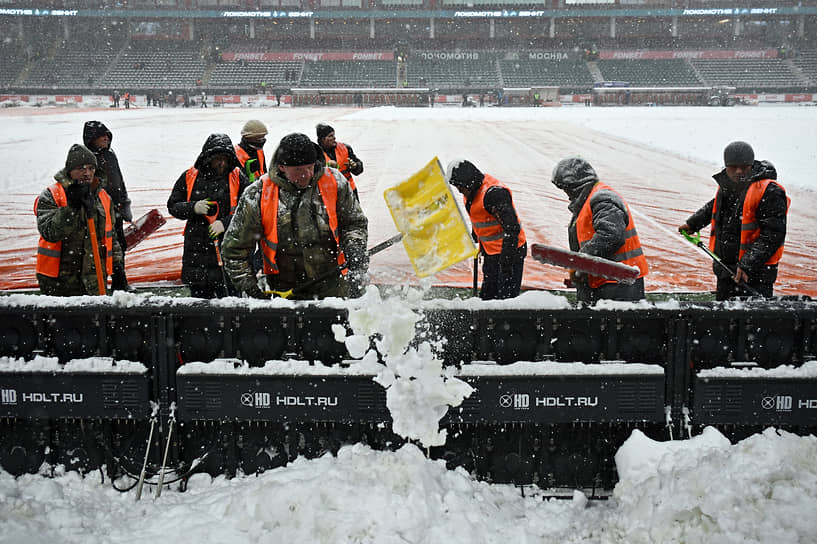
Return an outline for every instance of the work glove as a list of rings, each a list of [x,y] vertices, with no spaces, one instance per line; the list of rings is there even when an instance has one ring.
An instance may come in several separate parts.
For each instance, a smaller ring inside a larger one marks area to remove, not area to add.
[[[131,206],[130,201],[121,207],[120,214],[123,220],[129,222],[133,221]]]
[[[327,167],[336,168],[338,168],[338,164],[337,161],[333,160],[328,160],[326,164]]]
[[[214,239],[221,235],[225,230],[225,228],[221,220],[217,220],[209,225],[208,231],[211,239]]]
[[[346,277],[349,289],[349,296],[352,298],[358,298],[363,295],[368,284],[368,275],[365,270],[354,269],[350,269]]]
[[[90,196],[90,185],[83,183],[73,183],[65,189],[68,206],[77,209],[86,207],[86,202]]]
[[[194,212],[199,215],[209,215],[213,206],[213,201],[203,199],[198,201],[194,205]]]

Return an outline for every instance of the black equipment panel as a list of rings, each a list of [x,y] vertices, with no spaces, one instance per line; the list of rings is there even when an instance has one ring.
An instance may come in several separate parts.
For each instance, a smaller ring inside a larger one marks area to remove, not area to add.
[[[97,419],[144,418],[150,414],[149,397],[149,380],[147,374],[121,373],[17,372],[0,372],[0,417],[11,417],[40,419],[51,418],[93,418]]]
[[[817,426],[817,379],[771,378],[766,379],[750,378],[745,379],[722,377],[702,378],[696,377],[693,390],[694,405],[693,420],[699,424],[743,424],[785,426]]]
[[[449,411],[449,421],[460,423],[495,422],[554,423],[587,422],[663,422],[665,399],[663,374],[629,375],[560,376],[487,376],[462,378],[477,390],[461,406]]]
[[[386,408],[385,390],[372,380],[372,376],[263,376],[199,374],[180,374],[176,377],[179,417],[184,420],[238,420],[316,422],[389,421],[390,417]]]

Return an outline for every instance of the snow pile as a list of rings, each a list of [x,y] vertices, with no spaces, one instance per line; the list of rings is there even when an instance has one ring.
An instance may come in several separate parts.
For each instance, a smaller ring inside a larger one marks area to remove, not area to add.
[[[817,532],[817,499],[814,494],[817,484],[817,466],[814,462],[817,440],[814,436],[800,437],[787,432],[770,429],[746,439],[734,446],[714,428],[706,428],[702,434],[689,440],[664,443],[654,442],[636,430],[619,450],[616,460],[620,478],[614,493],[620,507],[617,523],[629,543],[678,542],[809,542]]]
[[[371,364],[379,351],[385,364],[374,379],[387,390],[387,405],[393,420],[392,428],[395,433],[406,438],[418,440],[427,447],[445,444],[446,431],[439,428],[439,421],[445,414],[449,406],[457,406],[474,390],[467,384],[453,376],[455,369],[443,369],[441,360],[435,358],[428,343],[422,342],[416,347],[408,347],[415,334],[415,325],[422,317],[397,298],[382,298],[376,287],[370,285],[356,308],[350,308],[348,321],[355,333],[345,339],[348,350],[353,357],[363,357],[363,364]],[[409,290],[408,295],[418,301],[422,295],[418,290]],[[367,350],[370,338],[374,338],[377,350]],[[335,329],[336,338],[339,331]]]

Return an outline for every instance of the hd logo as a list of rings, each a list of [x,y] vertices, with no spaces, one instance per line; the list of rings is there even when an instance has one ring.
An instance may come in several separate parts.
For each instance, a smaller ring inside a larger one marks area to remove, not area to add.
[[[271,405],[271,397],[270,393],[258,392],[247,392],[241,394],[241,403],[243,406],[259,408],[269,408]]]
[[[17,394],[16,390],[12,389],[0,389],[0,404],[7,405],[17,405]]]
[[[529,394],[521,393],[516,393],[512,394],[505,394],[500,396],[499,403],[501,408],[510,408],[516,410],[526,410],[530,408],[530,398]]]

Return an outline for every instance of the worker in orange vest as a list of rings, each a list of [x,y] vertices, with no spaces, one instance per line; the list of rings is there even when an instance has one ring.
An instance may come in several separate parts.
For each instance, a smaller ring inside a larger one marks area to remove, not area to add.
[[[326,167],[320,148],[304,134],[294,133],[284,137],[273,154],[269,172],[247,190],[226,233],[223,246],[225,266],[235,287],[248,296],[258,298],[269,296],[266,291],[283,292],[293,290],[292,299],[360,296],[367,282],[368,260],[368,221],[346,179],[337,169]],[[266,287],[261,288],[251,265],[251,257],[259,240],[263,251],[263,268]]]
[[[609,186],[601,182],[592,166],[581,157],[570,157],[559,162],[553,170],[552,183],[566,193],[569,199],[568,209],[573,213],[568,228],[569,245],[571,250],[625,264],[639,269],[639,277],[632,283],[619,282],[599,276],[587,275],[576,272],[571,273],[570,283],[577,289],[577,302],[592,304],[601,299],[632,301],[645,299],[644,278],[648,272],[648,265],[629,208],[622,197]]]
[[[778,265],[783,253],[790,199],[777,179],[776,169],[770,162],[755,160],[754,150],[747,142],[734,141],[724,149],[724,168],[713,176],[718,185],[715,197],[686,220],[678,230],[693,234],[709,225],[711,229],[709,248],[723,263],[713,262],[713,270],[717,279],[716,300],[724,300],[756,293],[771,298],[778,271]]]
[[[331,126],[325,123],[321,123],[316,126],[317,138],[321,148],[325,156],[327,166],[338,169],[348,181],[357,198],[358,195],[354,177],[363,173],[363,163],[355,154],[351,146],[336,140],[335,131]]]
[[[36,273],[41,293],[49,295],[66,296],[106,294],[107,280],[115,266],[122,266],[122,251],[114,234],[114,223],[115,213],[112,199],[102,187],[99,178],[95,176],[97,160],[94,154],[83,145],[75,144],[69,150],[64,167],[54,177],[56,182],[44,190],[35,201],[34,209],[40,236],[37,254]]]
[[[483,262],[483,281],[479,297],[484,300],[513,298],[519,295],[521,286],[525,258],[527,254],[527,246],[525,233],[521,226],[513,201],[511,191],[497,179],[487,174],[483,174],[472,162],[464,159],[456,159],[449,164],[446,173],[446,181],[456,188],[463,196],[466,209],[470,217],[474,234],[479,244]]]
[[[186,221],[182,262],[181,279],[190,289],[191,296],[210,299],[234,294],[232,287],[226,276],[220,252],[220,243],[233,215],[240,197],[249,184],[247,177],[240,167],[232,142],[227,134],[211,134],[205,142],[194,166],[183,172],[176,181],[167,204],[169,213],[179,219]]]

